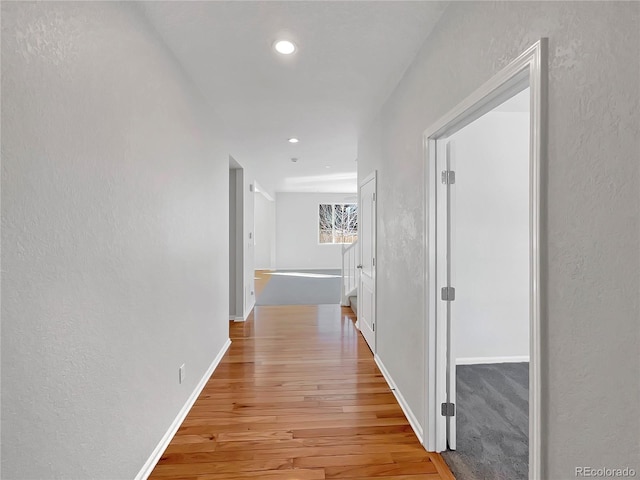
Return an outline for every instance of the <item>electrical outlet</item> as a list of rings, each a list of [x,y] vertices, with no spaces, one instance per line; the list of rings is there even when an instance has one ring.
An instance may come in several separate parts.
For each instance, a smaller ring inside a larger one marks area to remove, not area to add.
[[[185,368],[185,364],[183,364],[183,365],[179,367],[179,383],[181,384],[184,382],[185,378],[185,372],[186,374]]]

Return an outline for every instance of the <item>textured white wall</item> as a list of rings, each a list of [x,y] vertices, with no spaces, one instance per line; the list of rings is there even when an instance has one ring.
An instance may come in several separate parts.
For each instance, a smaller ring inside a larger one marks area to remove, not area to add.
[[[340,269],[342,264],[341,244],[319,244],[319,235],[318,212],[320,203],[348,203],[355,202],[355,195],[347,193],[282,193],[278,192],[276,198],[276,263],[278,269]]]
[[[254,197],[255,203],[254,219],[255,225],[255,236],[254,240],[255,250],[255,257],[254,261],[256,269],[273,269],[275,266],[275,234],[275,201],[267,199],[262,193],[255,193]]]
[[[549,137],[544,194],[547,223],[543,241],[545,263],[543,279],[546,303],[542,328],[543,380],[543,437],[545,480],[573,479],[575,465],[631,465],[640,468],[640,388],[639,253],[640,57],[640,4],[632,2],[453,2],[372,125],[359,139],[358,173],[361,178],[378,168],[378,352],[406,400],[421,420],[424,416],[423,332],[426,296],[423,271],[425,196],[422,132],[540,37],[549,37]]]
[[[454,342],[456,359],[479,359],[489,357],[521,357],[529,354],[529,113],[509,112],[490,112],[450,137],[456,174],[455,193],[454,259],[456,298],[454,309]]]
[[[133,4],[82,2],[2,2],[2,477],[8,479],[132,479],[139,471],[228,337],[228,231],[228,154],[211,134],[217,129],[199,109],[203,103]],[[186,364],[186,382],[178,385],[178,366]]]

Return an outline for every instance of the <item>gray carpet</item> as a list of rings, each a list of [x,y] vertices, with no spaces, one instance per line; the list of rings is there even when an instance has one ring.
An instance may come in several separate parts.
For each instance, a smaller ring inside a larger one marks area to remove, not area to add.
[[[341,300],[341,270],[304,270],[288,271],[280,270],[271,273],[271,277],[256,300],[256,305],[304,305],[339,304]]]
[[[528,363],[505,363],[507,364],[463,365],[457,367],[457,403],[456,407],[457,423],[457,450],[444,452],[442,454],[457,480],[526,480],[528,476]]]

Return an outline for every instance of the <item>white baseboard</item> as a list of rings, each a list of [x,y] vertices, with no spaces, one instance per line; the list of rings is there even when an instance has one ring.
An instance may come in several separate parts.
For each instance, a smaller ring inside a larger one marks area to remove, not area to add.
[[[527,355],[522,356],[515,356],[493,357],[470,357],[460,358],[456,359],[456,365],[488,364],[507,363],[514,363],[529,362],[531,358]]]
[[[375,354],[374,359],[381,372],[401,407],[404,413],[421,444],[423,444],[423,429],[402,394],[397,388],[390,374],[377,354]]]
[[[154,450],[149,458],[136,476],[134,480],[146,480],[153,470],[167,447],[198,397],[231,344],[231,340],[227,339],[225,343],[214,359],[196,387]]]
[[[251,313],[253,309],[255,306],[255,298],[253,298],[251,303],[249,307],[244,313],[244,316],[240,319],[235,321],[246,321],[248,317]]]
[[[313,271],[334,270],[341,271],[343,266],[339,265],[335,267],[328,266],[318,267],[301,267],[297,268],[291,267],[276,268],[275,271],[281,271],[285,272],[290,271],[290,272],[303,271]]]

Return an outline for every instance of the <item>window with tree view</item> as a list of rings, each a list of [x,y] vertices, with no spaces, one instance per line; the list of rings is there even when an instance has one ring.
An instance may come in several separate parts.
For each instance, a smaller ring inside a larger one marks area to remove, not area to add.
[[[319,204],[319,244],[331,244],[352,243],[357,240],[357,232],[358,226],[357,215],[358,211],[357,204]]]

